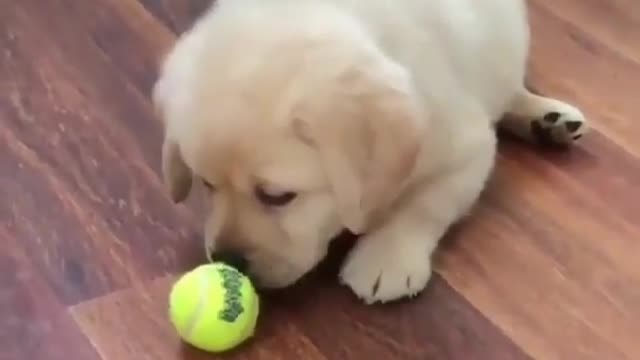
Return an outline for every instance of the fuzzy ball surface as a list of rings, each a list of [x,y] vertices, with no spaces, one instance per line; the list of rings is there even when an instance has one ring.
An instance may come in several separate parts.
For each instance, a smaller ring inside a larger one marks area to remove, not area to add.
[[[250,280],[236,269],[222,263],[213,263],[200,266],[180,277],[172,287],[169,300],[169,311],[170,319],[178,333],[184,341],[201,350],[212,352],[220,352],[229,350],[239,345],[252,336],[254,332],[259,312],[259,299]]]

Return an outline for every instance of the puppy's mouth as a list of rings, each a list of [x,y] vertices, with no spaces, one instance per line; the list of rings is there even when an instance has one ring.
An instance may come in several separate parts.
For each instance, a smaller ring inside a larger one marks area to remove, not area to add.
[[[347,252],[352,246],[356,239],[363,235],[353,233],[345,228],[340,230],[337,234],[329,238],[329,249],[326,256],[314,267],[306,271],[298,271],[284,265],[284,262],[277,262],[280,264],[271,266],[252,264],[247,257],[239,253],[230,251],[222,251],[211,254],[210,259],[214,262],[221,262],[234,268],[246,275],[257,288],[271,291],[288,288],[302,282],[307,282],[309,278],[314,278],[321,274],[331,274],[335,273]],[[268,268],[268,276],[261,272],[261,269]]]
[[[266,288],[272,291],[284,290],[292,287],[305,286],[305,284],[316,284],[323,281],[329,281],[337,277],[340,267],[348,253],[361,235],[352,234],[347,228],[343,229],[334,236],[330,238],[329,247],[326,255],[316,266],[305,273],[294,282],[284,287]]]
[[[214,262],[218,262],[223,263],[234,268],[239,271],[248,276],[249,262],[246,257],[238,253],[234,252],[226,251],[211,254],[210,258]]]

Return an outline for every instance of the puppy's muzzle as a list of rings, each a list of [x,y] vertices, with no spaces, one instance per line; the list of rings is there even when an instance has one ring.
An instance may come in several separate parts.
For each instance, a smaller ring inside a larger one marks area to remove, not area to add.
[[[211,259],[215,262],[220,262],[230,266],[236,269],[241,272],[245,272],[248,268],[248,261],[245,256],[238,252],[229,250],[224,250],[222,251],[216,252],[211,255]]]

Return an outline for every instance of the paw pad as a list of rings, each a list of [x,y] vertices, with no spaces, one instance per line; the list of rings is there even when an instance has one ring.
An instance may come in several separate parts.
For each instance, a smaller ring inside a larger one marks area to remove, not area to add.
[[[556,112],[549,112],[551,113],[547,113],[543,118],[543,120],[551,124],[556,124],[559,119],[561,115],[560,113]]]
[[[583,116],[578,111],[563,113],[554,111],[546,113],[542,118],[531,120],[530,127],[531,134],[535,141],[542,145],[548,146],[567,145],[583,136],[586,130],[586,122]]]
[[[583,122],[577,121],[567,121],[565,124],[566,127],[569,132],[573,133],[575,132],[582,126]]]

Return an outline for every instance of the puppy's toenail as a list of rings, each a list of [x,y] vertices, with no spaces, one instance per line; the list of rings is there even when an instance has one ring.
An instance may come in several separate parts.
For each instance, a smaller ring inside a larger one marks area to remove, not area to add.
[[[377,293],[379,289],[381,278],[381,274],[377,277],[376,281],[373,286],[372,291],[372,296],[375,296]]]
[[[583,136],[583,134],[578,134],[577,136],[576,134],[573,138],[573,140],[577,140]]]
[[[407,288],[411,288],[411,278],[409,275],[406,280],[406,286]]]
[[[561,114],[557,112],[551,112],[544,115],[543,120],[549,123],[556,123],[559,119]]]
[[[565,124],[565,126],[569,132],[575,132],[581,127],[583,123],[579,121],[567,121]]]

